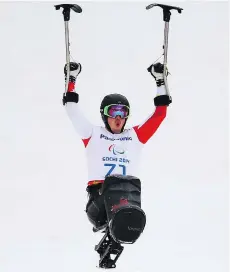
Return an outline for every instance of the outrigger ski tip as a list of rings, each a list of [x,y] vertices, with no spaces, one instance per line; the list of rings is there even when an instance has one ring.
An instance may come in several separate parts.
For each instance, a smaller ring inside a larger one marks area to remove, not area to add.
[[[64,21],[66,21],[66,22],[70,20],[70,11],[72,10],[77,13],[82,13],[82,9],[79,5],[75,4],[61,4],[57,5],[54,5],[55,9],[58,10],[61,8],[63,8],[63,12],[62,12],[64,17]]]
[[[146,7],[147,10],[152,8],[156,6],[158,6],[164,9],[169,9],[167,10],[176,9],[180,14],[183,9],[183,8],[178,7],[174,6],[161,4],[156,3],[152,3],[154,4],[151,4],[147,6]]]
[[[56,10],[59,10],[60,8],[67,9],[71,9],[77,13],[81,13],[82,11],[82,9],[79,5],[75,4],[58,4],[60,5],[55,5]]]
[[[178,7],[174,6],[167,5],[155,3],[154,3],[152,4],[151,4],[147,6],[146,7],[147,11],[148,10],[154,7],[158,6],[162,8],[163,10],[163,19],[165,22],[169,22],[170,20],[171,12],[169,11],[174,9],[178,11],[178,13],[181,13],[183,9],[183,8]]]

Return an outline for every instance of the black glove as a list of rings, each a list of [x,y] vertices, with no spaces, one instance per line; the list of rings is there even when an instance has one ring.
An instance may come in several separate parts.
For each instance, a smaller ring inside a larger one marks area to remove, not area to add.
[[[159,86],[166,84],[164,82],[164,73],[163,75],[164,69],[164,65],[158,62],[158,63],[153,64],[151,65],[147,68],[148,72],[152,73],[151,74],[154,78],[158,87]],[[168,71],[166,74],[167,77],[168,73]]]

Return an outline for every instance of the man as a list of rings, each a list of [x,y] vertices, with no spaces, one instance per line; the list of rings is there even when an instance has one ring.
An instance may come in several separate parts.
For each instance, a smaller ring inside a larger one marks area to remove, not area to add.
[[[88,166],[88,183],[87,190],[89,193],[89,199],[86,208],[88,218],[96,230],[103,228],[108,222],[109,212],[116,209],[121,203],[125,204],[128,200],[126,199],[121,200],[119,195],[114,198],[114,203],[120,199],[120,204],[112,205],[109,209],[106,209],[105,202],[101,189],[106,178],[115,175],[115,183],[120,184],[119,191],[123,187],[121,195],[125,195],[125,191],[132,191],[138,188],[136,196],[140,191],[140,184],[135,183],[135,178],[139,175],[138,171],[141,151],[144,145],[154,134],[166,116],[167,106],[172,102],[166,91],[163,76],[163,65],[160,63],[153,64],[147,69],[154,78],[157,86],[157,93],[154,102],[156,108],[153,112],[143,124],[134,126],[128,129],[124,129],[130,114],[130,107],[129,102],[126,97],[120,94],[110,94],[105,96],[101,103],[100,111],[105,127],[99,126],[95,126],[88,121],[80,110],[79,96],[78,91],[75,91],[75,82],[77,77],[81,71],[81,64],[72,62],[70,65],[70,77],[68,85],[68,92],[63,97],[63,104],[65,105],[66,111],[76,131],[80,136],[85,146]],[[135,200],[135,207],[140,205],[140,197],[133,196],[129,199]],[[128,178],[130,185],[128,188],[122,180],[122,176]],[[66,65],[64,69],[66,80]]]

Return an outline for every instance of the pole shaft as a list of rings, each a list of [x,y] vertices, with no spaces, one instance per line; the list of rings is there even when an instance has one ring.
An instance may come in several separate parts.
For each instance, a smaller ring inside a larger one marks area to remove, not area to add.
[[[67,68],[66,66],[67,70],[67,76],[66,80],[65,93],[68,91],[68,86],[70,74],[70,66],[69,68],[70,58],[69,43],[69,26],[68,21],[63,22],[65,23],[65,36],[66,52],[66,60]]]
[[[167,66],[168,50],[168,42],[169,26],[169,22],[165,22],[164,35],[164,80],[167,94],[170,96],[169,90],[167,82]]]
[[[168,49],[168,39],[169,27],[169,23],[167,22],[165,22],[164,35],[164,64],[167,65]]]

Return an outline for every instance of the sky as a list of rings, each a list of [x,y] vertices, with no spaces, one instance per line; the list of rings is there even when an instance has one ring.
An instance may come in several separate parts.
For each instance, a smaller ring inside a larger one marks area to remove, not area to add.
[[[75,132],[62,105],[62,96],[64,89],[65,42],[63,15],[54,9],[55,2],[0,2],[0,74],[0,102],[1,106],[0,125],[0,268],[1,272],[67,272],[79,271],[96,272],[99,258],[93,247],[101,240],[101,233],[94,234],[85,214],[87,174],[85,152],[83,143]],[[127,245],[117,263],[116,272],[130,271],[135,272],[151,271],[164,272],[228,272],[228,180],[229,176],[228,139],[229,45],[228,2],[171,2],[163,3],[178,6],[184,9],[182,13],[172,12],[169,31],[168,67],[170,74],[168,82],[173,102],[169,106],[167,116],[159,129],[143,150],[140,177],[142,184],[142,207],[147,217],[147,226],[139,239],[134,245]],[[72,60],[82,63],[82,71],[77,80],[76,87],[80,97],[80,105],[88,119],[95,124],[102,125],[99,108],[102,99],[106,94],[117,92],[126,95],[130,102],[132,114],[126,126],[138,125],[155,110],[153,100],[156,94],[156,84],[146,69],[162,54],[164,24],[161,8],[155,8],[148,11],[144,8],[152,2],[110,2],[76,2],[84,9],[82,14],[71,14],[70,26],[70,48]]]

